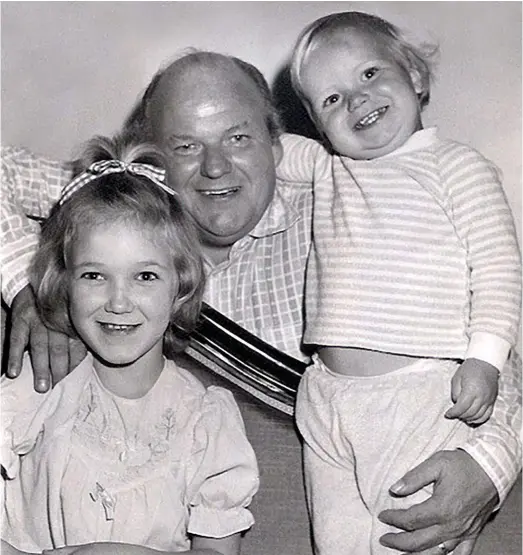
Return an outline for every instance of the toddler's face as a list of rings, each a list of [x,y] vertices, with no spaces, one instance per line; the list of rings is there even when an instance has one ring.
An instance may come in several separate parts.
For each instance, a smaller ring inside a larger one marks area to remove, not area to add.
[[[409,73],[396,61],[391,53],[373,37],[359,31],[350,31],[343,34],[337,34],[313,48],[302,63],[301,80],[302,89],[309,101],[311,114],[319,128],[326,136],[336,152],[354,159],[372,159],[392,152],[404,143],[413,133],[422,128],[420,108],[417,93],[421,92],[419,76],[414,72]]]

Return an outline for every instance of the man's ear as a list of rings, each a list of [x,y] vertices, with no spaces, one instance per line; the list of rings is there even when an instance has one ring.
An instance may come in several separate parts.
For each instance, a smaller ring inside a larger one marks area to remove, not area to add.
[[[410,68],[409,71],[409,75],[415,91],[418,95],[422,93],[424,89],[422,76],[418,70],[414,68]]]
[[[273,140],[272,149],[275,165],[275,167],[277,167],[281,161],[283,157],[283,147],[279,138],[280,137],[278,137]]]

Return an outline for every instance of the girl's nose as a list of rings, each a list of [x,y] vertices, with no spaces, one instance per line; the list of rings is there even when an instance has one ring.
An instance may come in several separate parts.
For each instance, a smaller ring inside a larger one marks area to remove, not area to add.
[[[130,312],[133,310],[134,306],[127,289],[124,284],[114,284],[110,291],[104,308],[108,312],[118,314],[122,314]]]
[[[229,173],[232,168],[232,164],[221,147],[213,147],[205,150],[204,156],[202,161],[201,170],[202,175],[211,179],[217,179]]]

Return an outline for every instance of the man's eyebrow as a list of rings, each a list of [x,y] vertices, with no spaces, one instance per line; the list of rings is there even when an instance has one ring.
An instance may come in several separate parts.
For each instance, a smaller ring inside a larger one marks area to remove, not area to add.
[[[231,127],[226,131],[231,132],[232,132],[244,129],[244,128],[248,128],[250,126],[250,122],[247,120],[244,121]]]
[[[195,140],[193,136],[188,134],[180,134],[172,133],[167,139],[167,143],[170,143],[174,141],[191,141]],[[250,127],[251,123],[248,119],[241,122],[230,127],[225,130],[225,133],[232,133],[246,129]]]
[[[180,140],[184,141],[185,140],[190,141],[194,139],[189,135],[184,135],[186,134],[179,135],[175,133],[172,133],[167,139],[167,141],[168,143],[173,141]]]

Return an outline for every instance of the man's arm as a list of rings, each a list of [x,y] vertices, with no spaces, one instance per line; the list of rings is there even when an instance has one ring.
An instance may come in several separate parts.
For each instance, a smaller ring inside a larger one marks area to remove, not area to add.
[[[405,475],[402,479],[391,487],[391,494],[405,497],[432,483],[434,487],[433,495],[424,502],[408,509],[383,511],[379,516],[380,520],[406,531],[393,534],[387,534],[382,537],[383,545],[409,552],[422,550],[456,538],[469,540],[467,550],[461,551],[460,555],[471,553],[474,541],[493,511],[504,501],[521,468],[521,358],[513,351],[501,374],[498,396],[491,419],[476,430],[467,444],[455,451],[438,452]]]
[[[68,163],[61,163],[37,157],[26,149],[10,147],[1,147],[1,192],[2,196],[1,213],[2,246],[1,253],[2,299],[10,306],[16,294],[28,283],[27,271],[38,242],[39,222],[47,217],[53,205],[59,197],[62,189],[72,178],[72,166]]]
[[[11,308],[11,327],[9,337],[8,375],[15,378],[20,372],[24,350],[29,346],[34,369],[34,384],[37,391],[44,392],[49,388],[52,372],[54,382],[58,381],[85,356],[85,348],[78,342],[74,342],[64,335],[47,329],[41,322],[36,309],[33,292],[28,284],[28,267],[38,244],[39,221],[47,217],[52,206],[59,197],[62,189],[70,180],[72,175],[72,165],[39,158],[25,149],[8,147],[2,147],[1,181],[2,201],[1,206],[2,240],[1,258],[2,298]]]

